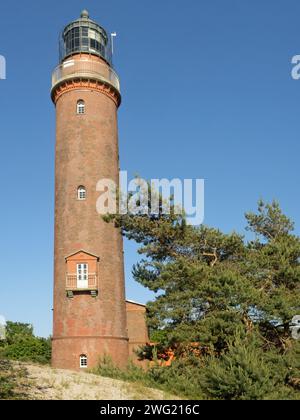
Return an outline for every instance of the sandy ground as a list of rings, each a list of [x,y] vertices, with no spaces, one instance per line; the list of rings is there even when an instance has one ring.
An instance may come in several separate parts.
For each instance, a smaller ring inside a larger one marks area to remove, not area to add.
[[[175,399],[176,397],[169,395],[162,391],[146,388],[140,385],[102,377],[93,374],[82,372],[75,372],[66,370],[54,369],[50,367],[22,363],[17,366],[26,369],[27,373],[22,385],[24,391],[26,389],[26,398],[31,399],[58,400],[126,400],[131,399],[136,400],[140,399],[153,400],[155,399],[160,400]]]

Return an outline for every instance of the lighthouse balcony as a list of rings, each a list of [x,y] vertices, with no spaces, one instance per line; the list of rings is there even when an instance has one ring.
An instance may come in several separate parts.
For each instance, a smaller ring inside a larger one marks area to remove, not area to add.
[[[120,92],[120,84],[118,76],[114,70],[104,62],[85,58],[75,59],[71,58],[65,61],[55,68],[52,75],[52,90],[60,84],[69,80],[80,79],[94,80],[99,81],[111,86],[119,92]]]
[[[69,291],[97,291],[98,289],[97,273],[89,273],[84,279],[80,279],[77,274],[67,274],[66,277],[66,290]]]

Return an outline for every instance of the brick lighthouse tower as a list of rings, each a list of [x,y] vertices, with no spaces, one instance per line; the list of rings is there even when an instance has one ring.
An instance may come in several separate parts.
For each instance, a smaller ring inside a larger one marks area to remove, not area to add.
[[[116,364],[123,365],[128,361],[128,339],[127,335],[122,238],[119,231],[112,225],[105,223],[96,210],[96,202],[99,195],[96,190],[98,180],[108,178],[118,182],[119,163],[118,152],[117,110],[121,100],[118,76],[112,68],[111,60],[110,41],[106,31],[91,19],[87,11],[83,11],[80,18],[68,24],[62,32],[60,50],[60,63],[53,73],[51,96],[56,108],[56,154],[55,177],[55,243],[54,276],[54,313],[52,351],[52,366],[59,368],[76,369],[95,366],[102,355],[109,355]]]

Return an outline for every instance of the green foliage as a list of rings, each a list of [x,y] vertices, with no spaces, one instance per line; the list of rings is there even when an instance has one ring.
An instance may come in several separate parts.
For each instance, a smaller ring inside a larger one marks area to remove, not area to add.
[[[0,361],[0,400],[2,400],[12,398],[13,394],[14,386],[15,388],[11,372],[11,367],[9,363],[5,361],[1,360]]]
[[[3,341],[0,350],[0,358],[24,361],[30,361],[40,363],[49,363],[51,356],[51,340],[34,336],[33,332],[33,328],[30,324],[16,323],[8,321],[6,325],[6,340]]]
[[[272,354],[272,357],[264,352],[255,337],[251,336],[243,340],[238,336],[233,343],[229,343],[228,351],[221,355],[220,358],[211,357],[207,360],[207,364],[204,371],[204,379],[201,385],[209,396],[216,399],[239,400],[287,399],[296,398],[296,393],[284,383],[287,372],[285,365],[285,358],[275,353]]]
[[[193,358],[188,364],[181,361],[176,361],[172,366],[165,368],[157,365],[146,370],[131,363],[124,369],[119,369],[112,363],[111,359],[106,357],[101,360],[98,367],[91,372],[102,376],[140,384],[147,387],[157,388],[171,394],[193,399],[194,398],[202,399],[204,396],[199,388],[200,367],[200,363],[199,359]]]
[[[150,331],[150,341],[152,342],[163,343],[167,343],[167,334],[165,330],[152,330],[154,331]]]
[[[27,395],[29,386],[30,386],[27,380],[27,372],[24,368],[17,366],[13,366],[11,362],[7,360],[0,360],[0,400],[13,399],[24,399],[28,398]],[[26,382],[26,387],[23,386],[23,382]]]
[[[145,369],[131,363],[124,369],[120,369],[113,364],[110,358],[105,358],[100,361],[99,366],[92,372],[102,376],[140,384],[149,387],[157,388],[172,394],[191,399],[252,400],[300,400],[299,388],[300,390],[299,357],[295,357],[294,351],[300,352],[300,343],[283,355],[275,351],[267,352],[263,351],[259,337],[255,334],[242,338],[240,332],[236,332],[234,341],[228,343],[228,350],[218,357],[212,356],[202,358],[190,355],[176,359],[169,368],[155,364]]]
[[[256,235],[261,236],[267,240],[271,240],[276,238],[280,236],[288,235],[294,228],[294,223],[287,217],[283,214],[281,210],[278,202],[274,201],[270,204],[266,204],[262,199],[258,203],[258,210],[257,214],[249,212],[245,216],[248,222],[247,230],[253,231]]]
[[[15,322],[7,321],[6,326],[6,339],[8,344],[10,344],[18,341],[22,338],[27,337],[33,337],[33,326],[30,324]]]
[[[199,358],[192,356],[185,359],[180,358],[176,360],[169,367],[155,366],[153,367],[146,373],[151,379],[152,386],[158,386],[162,389],[170,392],[173,394],[190,399],[206,399],[206,396],[202,389],[201,384],[203,380],[203,363]]]
[[[131,382],[135,382],[140,383],[146,386],[151,386],[151,381],[147,374],[145,370],[140,367],[136,366],[134,363],[130,362],[125,369],[121,369],[114,365],[111,358],[108,356],[101,358],[97,367],[91,370],[92,373],[102,375],[100,376],[108,377],[125,381]]]
[[[242,236],[236,233],[225,234],[216,229],[203,226],[197,228],[186,225],[183,218],[175,215],[126,215],[114,217],[115,224],[120,227],[124,236],[140,244],[139,253],[145,256],[133,269],[135,279],[150,290],[158,293],[155,301],[148,304],[148,323],[151,331],[164,331],[164,341],[167,336],[169,343],[176,341],[198,341],[213,348],[219,352],[226,347],[226,342],[234,336],[236,324],[244,327],[246,333],[253,323],[261,325],[261,331],[267,339],[274,338],[274,324],[277,332],[276,344],[289,338],[289,323],[294,314],[300,313],[299,295],[300,285],[300,238],[291,234],[293,224],[281,211],[277,203],[265,204],[260,200],[257,213],[247,213],[248,229],[255,233],[257,240],[247,243]]]
[[[299,365],[299,353],[295,350],[298,344],[291,339],[290,322],[293,316],[300,313],[300,238],[292,233],[294,224],[284,215],[276,202],[269,204],[259,201],[257,213],[246,213],[247,229],[255,234],[255,239],[248,242],[236,232],[226,234],[217,229],[204,226],[196,227],[188,226],[182,216],[176,216],[172,210],[170,215],[134,215],[110,216],[106,221],[113,221],[127,238],[135,241],[140,245],[139,252],[144,257],[133,269],[134,278],[141,284],[156,293],[156,299],[148,304],[148,324],[153,338],[162,346],[175,348],[179,357],[178,348],[182,352],[185,343],[199,343],[199,347],[213,356],[205,361],[205,375],[201,380],[209,386],[211,398],[240,399],[247,398],[256,399],[271,398],[273,390],[278,398],[292,398],[297,391],[299,374],[291,380],[290,371],[299,369],[290,364]],[[158,374],[157,383],[168,372],[173,375],[171,367]],[[189,361],[183,375],[189,378]],[[205,393],[199,379],[198,390]],[[218,378],[224,380],[224,385],[218,385]],[[272,369],[278,372],[279,378],[271,373]],[[256,337],[252,340],[248,346],[249,337]]]

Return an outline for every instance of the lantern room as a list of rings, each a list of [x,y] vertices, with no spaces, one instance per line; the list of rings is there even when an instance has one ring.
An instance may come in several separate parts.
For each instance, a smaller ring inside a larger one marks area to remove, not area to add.
[[[66,58],[75,54],[86,53],[98,56],[104,59],[107,63],[111,65],[112,57],[110,40],[105,30],[95,22],[89,18],[89,14],[87,10],[83,10],[79,19],[72,22],[65,27],[61,35],[60,44],[60,61],[62,62]]]

